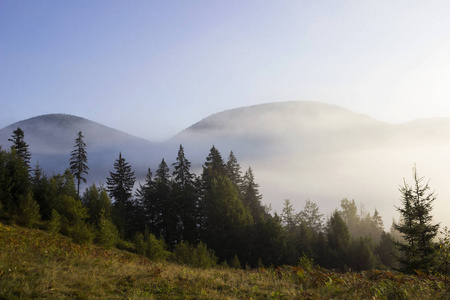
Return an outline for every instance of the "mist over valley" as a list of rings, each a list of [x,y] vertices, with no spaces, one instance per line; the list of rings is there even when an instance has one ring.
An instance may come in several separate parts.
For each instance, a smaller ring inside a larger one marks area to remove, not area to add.
[[[88,184],[105,182],[120,152],[133,168],[138,180],[142,181],[149,167],[155,171],[162,158],[170,165],[175,161],[179,144],[183,145],[187,159],[191,161],[193,172],[199,175],[205,159],[213,145],[219,150],[225,161],[232,150],[244,172],[251,165],[265,204],[271,204],[274,211],[281,212],[284,199],[289,199],[297,211],[302,209],[307,199],[317,203],[323,213],[328,214],[338,207],[342,198],[354,199],[365,211],[372,213],[375,207],[384,218],[386,231],[390,228],[392,217],[399,217],[394,206],[400,205],[398,187],[403,184],[403,177],[408,184],[412,182],[411,170],[416,163],[419,175],[430,181],[430,185],[438,194],[433,212],[437,221],[448,224],[450,188],[448,184],[450,177],[446,163],[450,147],[450,119],[423,119],[401,124],[391,124],[332,105],[314,102],[284,102],[257,105],[227,110],[212,115],[194,124],[162,143],[151,142],[80,117],[58,114],[39,116],[12,124],[0,130],[0,143],[5,150],[12,144],[7,140],[18,126],[25,132],[25,140],[29,145],[33,166],[38,162],[46,173],[50,175],[63,172],[69,165],[69,159],[77,133],[82,130],[87,146],[89,173],[86,177]]]

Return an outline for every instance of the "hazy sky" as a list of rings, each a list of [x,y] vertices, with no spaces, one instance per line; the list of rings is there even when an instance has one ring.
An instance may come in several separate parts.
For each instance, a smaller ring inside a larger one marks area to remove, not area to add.
[[[162,141],[209,115],[226,109],[274,101],[308,100],[330,103],[372,116],[380,120],[397,123],[420,117],[450,117],[450,1],[379,1],[241,1],[149,1],[90,1],[0,0],[0,128],[20,120],[47,113],[65,113],[77,115],[155,141]]]

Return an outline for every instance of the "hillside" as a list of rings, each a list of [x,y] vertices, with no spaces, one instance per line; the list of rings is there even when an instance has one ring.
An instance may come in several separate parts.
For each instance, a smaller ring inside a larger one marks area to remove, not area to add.
[[[79,131],[83,132],[85,142],[88,146],[89,174],[87,180],[95,182],[104,181],[113,167],[114,160],[118,158],[119,152],[137,167],[136,174],[143,176],[148,167],[139,168],[142,160],[142,153],[148,153],[150,157],[157,144],[80,117],[62,114],[49,114],[28,119],[10,125],[0,130],[0,145],[6,146],[11,144],[8,140],[14,130],[20,127],[25,133],[25,140],[29,145],[29,149],[32,154],[32,165],[38,162],[48,174],[61,173],[69,166],[69,157],[75,143],[75,139]]]
[[[392,218],[398,216],[394,206],[399,204],[398,186],[402,184],[404,178],[409,182],[412,167],[416,164],[420,175],[431,180],[430,185],[439,195],[435,205],[436,219],[444,224],[449,224],[450,208],[444,203],[450,196],[450,177],[446,163],[450,149],[450,119],[417,120],[409,123],[395,125],[378,121],[368,116],[356,113],[333,105],[306,101],[272,103],[232,109],[211,115],[184,130],[164,143],[153,143],[85,119],[67,115],[46,115],[18,122],[0,130],[0,145],[9,145],[8,138],[19,125],[25,132],[25,140],[30,146],[33,165],[37,160],[48,174],[61,173],[68,166],[69,154],[72,149],[77,132],[82,130],[87,145],[89,170],[88,182],[105,182],[120,150],[136,172],[138,180],[142,180],[149,166],[154,172],[163,157],[169,166],[175,161],[179,144],[183,145],[186,156],[192,163],[192,169],[198,176],[211,147],[215,145],[225,160],[233,150],[244,172],[250,165],[255,173],[255,180],[259,183],[264,203],[271,204],[274,210],[280,212],[285,198],[289,198],[297,210],[301,210],[306,200],[309,199],[319,204],[325,214],[331,213],[343,198],[353,199],[370,213],[377,208],[384,218],[386,229],[390,226]]]
[[[375,299],[432,299],[448,297],[448,291],[445,285],[444,278],[424,275],[410,276],[387,271],[370,271],[359,273],[336,273],[316,268],[307,263],[296,267],[285,266],[276,269],[238,270],[226,268],[199,269],[167,262],[155,262],[131,253],[114,249],[108,250],[96,246],[74,244],[66,237],[55,235],[39,230],[0,224],[0,299],[22,299],[37,298],[60,299],[156,299],[326,299],[370,298]]]

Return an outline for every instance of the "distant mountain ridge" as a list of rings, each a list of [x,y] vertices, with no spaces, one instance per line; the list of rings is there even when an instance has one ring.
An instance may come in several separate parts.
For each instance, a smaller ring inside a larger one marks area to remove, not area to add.
[[[35,117],[12,124],[0,130],[0,144],[7,145],[12,144],[8,140],[14,130],[19,127],[25,132],[25,140],[29,145],[29,149],[32,154],[32,163],[39,162],[45,171],[51,174],[63,172],[69,165],[69,158],[75,144],[75,138],[80,130],[84,136],[84,140],[87,145],[89,166],[90,167],[88,179],[105,182],[114,161],[118,156],[120,151],[132,162],[138,166],[136,171],[140,175],[146,170],[139,168],[139,160],[133,159],[139,154],[143,152],[152,152],[148,149],[155,147],[156,143],[152,143],[144,139],[136,137],[126,133],[100,124],[81,117],[64,114],[48,114]]]
[[[182,131],[164,143],[154,143],[79,117],[57,114],[40,116],[15,123],[0,130],[0,144],[5,149],[11,144],[8,140],[15,128],[20,127],[25,131],[25,141],[29,144],[32,155],[32,163],[38,161],[49,175],[62,172],[69,166],[69,157],[78,131],[82,131],[87,145],[89,171],[88,182],[105,182],[120,151],[130,163],[139,179],[143,179],[148,167],[154,172],[163,157],[169,166],[175,161],[179,144],[184,146],[186,157],[192,162],[193,170],[198,175],[212,145],[216,146],[226,161],[230,150],[234,152],[244,172],[250,165],[253,170],[265,203],[272,203],[272,207],[280,213],[284,199],[289,198],[299,211],[307,199],[314,201],[327,213],[338,207],[342,198],[354,199],[370,212],[376,207],[388,222],[396,214],[394,206],[399,204],[398,186],[405,180],[410,183],[412,165],[416,164],[420,175],[433,180],[429,183],[440,195],[434,206],[441,220],[450,214],[450,208],[446,206],[444,199],[450,199],[450,173],[448,164],[450,153],[450,119],[438,119],[418,120],[403,124],[395,125],[379,121],[367,116],[333,105],[306,101],[270,103],[227,110],[207,117]]]

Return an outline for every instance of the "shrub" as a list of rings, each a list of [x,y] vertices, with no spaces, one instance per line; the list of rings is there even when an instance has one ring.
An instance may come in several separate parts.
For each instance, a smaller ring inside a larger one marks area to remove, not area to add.
[[[117,244],[119,237],[118,231],[116,227],[110,220],[105,218],[102,213],[100,218],[98,226],[98,230],[96,239],[97,243],[107,248],[111,248],[115,246]]]
[[[217,258],[212,250],[207,248],[206,244],[200,242],[196,247],[195,247],[187,242],[182,242],[177,244],[174,251],[174,260],[179,263],[201,268],[208,268],[216,266],[217,262]]]
[[[62,224],[62,219],[60,214],[54,209],[53,208],[50,221],[48,223],[48,230],[53,233],[57,233],[60,232]]]
[[[21,195],[19,198],[19,212],[17,218],[18,223],[28,227],[32,227],[36,225],[40,219],[39,206],[32,196],[30,192],[25,195]]]
[[[235,255],[230,264],[230,267],[233,268],[238,269],[242,269],[242,267],[237,255]]]
[[[68,234],[72,239],[75,243],[81,244],[85,244],[90,243],[93,241],[95,235],[94,230],[93,228],[82,221],[79,221],[68,229]]]
[[[157,239],[154,234],[145,233],[145,237],[142,233],[137,233],[134,240],[134,245],[137,253],[141,255],[145,256],[152,260],[159,261],[165,260],[170,256],[170,252],[166,250],[167,246],[163,239]]]

